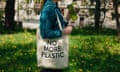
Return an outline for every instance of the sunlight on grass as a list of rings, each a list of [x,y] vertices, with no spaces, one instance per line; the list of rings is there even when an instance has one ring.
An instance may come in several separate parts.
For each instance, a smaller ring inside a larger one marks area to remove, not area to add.
[[[37,37],[29,32],[20,32],[22,33],[8,34],[0,35],[0,72],[35,72],[35,71],[37,72],[36,61],[36,38],[34,37]]]
[[[73,33],[72,34],[70,37],[70,51],[69,55],[70,61],[70,67],[68,71],[68,72],[72,71],[79,72],[118,72],[120,71],[119,67],[120,69],[120,41],[118,40],[117,39],[115,34],[111,32],[104,34],[105,33],[96,34],[89,31],[88,30],[89,34],[85,34],[84,31],[85,33],[84,28],[81,32],[81,30],[77,30],[77,32]],[[95,32],[94,30],[93,32]],[[78,34],[75,34],[76,33]]]

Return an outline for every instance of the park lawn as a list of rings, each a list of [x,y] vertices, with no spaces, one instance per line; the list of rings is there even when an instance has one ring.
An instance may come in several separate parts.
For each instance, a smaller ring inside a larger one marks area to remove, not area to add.
[[[0,72],[39,72],[37,71],[36,62],[36,40],[35,36],[36,37],[34,33],[29,32],[25,30],[24,32],[19,32],[12,34],[4,34],[0,35]]]
[[[70,36],[70,40],[69,59],[69,68],[64,70],[66,71],[64,72],[120,72],[120,42],[116,37],[116,31],[112,30],[106,29],[99,33],[98,33],[94,30],[91,28],[84,28],[82,29],[75,29]],[[36,54],[36,36],[35,31],[33,32],[32,30],[32,32],[25,30],[25,31],[12,34],[4,34],[0,35],[0,72],[39,72],[39,68],[37,67]]]
[[[70,67],[67,72],[120,72],[120,42],[117,38],[116,36],[116,32],[115,30],[105,29],[101,32],[99,33],[97,33],[94,29],[90,28],[83,28],[85,29],[78,30],[74,30],[71,36],[70,37],[70,51],[69,55],[70,53],[69,59],[70,61],[69,65],[70,63],[69,67]]]

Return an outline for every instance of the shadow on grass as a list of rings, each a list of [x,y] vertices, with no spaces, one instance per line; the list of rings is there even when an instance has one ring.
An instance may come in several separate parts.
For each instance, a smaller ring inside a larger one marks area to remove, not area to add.
[[[36,34],[36,29],[31,29],[33,30],[29,29],[26,29],[19,28],[12,30],[4,29],[0,29],[0,35],[9,34],[13,34],[25,32],[28,32],[34,35]]]
[[[36,61],[36,43],[34,42],[35,43],[23,44],[9,44],[11,43],[7,44],[7,43],[1,46],[0,47],[0,72],[38,72],[39,69],[37,68]]]
[[[77,29],[73,29],[72,33],[70,34],[73,35],[117,35],[117,31],[112,29],[104,29],[100,32],[98,32],[94,29],[96,28],[90,27],[85,27],[83,28]]]
[[[36,33],[36,29],[30,30],[32,29],[23,29],[22,27],[22,23],[19,24],[15,23],[15,28],[13,29],[9,29],[5,27],[4,22],[0,22],[0,35],[3,34],[14,34],[20,32],[25,32],[26,31],[31,33],[34,34]]]

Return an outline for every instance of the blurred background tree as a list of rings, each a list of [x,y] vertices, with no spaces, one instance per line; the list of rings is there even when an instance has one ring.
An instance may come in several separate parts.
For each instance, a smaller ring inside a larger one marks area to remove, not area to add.
[[[111,0],[113,1],[113,5],[115,14],[116,23],[118,35],[119,40],[120,38],[120,15],[119,10],[120,4],[120,0]]]
[[[15,0],[6,0],[5,13],[5,25],[6,29],[13,30],[15,29],[14,19],[15,13],[15,9],[14,11],[15,7]]]
[[[95,20],[95,28],[98,32],[99,30],[100,26],[99,22],[100,24],[100,14],[101,16],[100,12],[101,14],[100,6],[101,8],[101,4],[100,0],[95,0],[96,3],[95,8],[95,18],[94,16]]]

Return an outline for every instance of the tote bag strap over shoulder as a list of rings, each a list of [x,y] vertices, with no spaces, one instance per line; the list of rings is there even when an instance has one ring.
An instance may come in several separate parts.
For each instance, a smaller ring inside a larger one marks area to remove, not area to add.
[[[55,12],[57,17],[58,25],[60,30],[63,31],[62,25],[58,15],[56,9]]]
[[[63,31],[62,25],[58,15],[56,10],[55,9],[55,13],[57,17],[58,24],[60,31]],[[49,5],[45,6],[47,7],[51,6]]]

